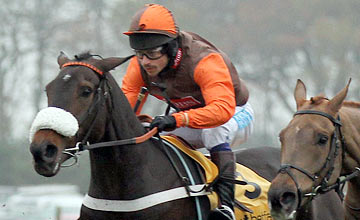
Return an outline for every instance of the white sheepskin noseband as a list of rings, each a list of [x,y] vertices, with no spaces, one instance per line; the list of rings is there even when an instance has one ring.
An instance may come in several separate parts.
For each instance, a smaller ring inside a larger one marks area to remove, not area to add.
[[[31,143],[36,132],[42,129],[50,129],[56,131],[57,133],[66,137],[70,137],[74,136],[77,132],[79,128],[78,121],[71,113],[64,110],[60,108],[52,107],[48,107],[41,110],[36,116],[34,120],[30,129],[29,139]]]

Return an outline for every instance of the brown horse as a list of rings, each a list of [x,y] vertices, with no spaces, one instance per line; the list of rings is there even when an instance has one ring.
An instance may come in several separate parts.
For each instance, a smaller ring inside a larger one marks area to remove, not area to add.
[[[152,138],[141,143],[136,144],[127,141],[143,135],[147,132],[134,113],[122,91],[109,71],[127,60],[118,58],[95,59],[90,53],[85,53],[70,60],[63,53],[57,58],[61,70],[57,77],[46,86],[49,107],[39,113],[34,121],[30,134],[31,143],[30,150],[34,159],[34,168],[39,174],[49,177],[56,175],[64,161],[68,160],[75,151],[84,148],[90,149],[91,177],[89,189],[80,213],[80,219],[112,220],[133,219],[170,219],[175,220],[206,219],[210,208],[209,202],[206,196],[194,197],[187,197],[165,201],[150,206],[146,204],[166,198],[174,193],[173,189],[182,189],[189,178],[182,178],[179,174],[185,174],[186,170],[176,152],[172,150],[166,150],[158,139]],[[270,181],[275,176],[280,163],[280,150],[275,148],[257,148],[240,151],[237,155],[238,162],[248,166]],[[182,156],[193,176],[193,185],[203,183],[203,174],[199,172],[198,166],[184,154]],[[111,143],[104,148],[102,143]],[[185,193],[190,194],[191,190]]]
[[[280,171],[272,183],[268,193],[269,204],[271,204],[271,212],[274,219],[287,219],[304,214],[300,210],[314,202],[321,196],[329,196],[328,200],[324,200],[322,206],[328,210],[332,203],[338,205],[331,209],[332,213],[328,216],[321,211],[318,216],[306,217],[302,219],[360,219],[360,176],[358,178],[360,162],[360,103],[344,101],[348,91],[349,84],[333,98],[329,100],[322,95],[306,100],[306,87],[302,81],[298,80],[294,94],[297,107],[297,111],[287,127],[280,132],[281,149],[281,166]],[[345,201],[341,205],[342,189],[346,181],[348,185]],[[338,198],[329,198],[335,191],[339,194]]]

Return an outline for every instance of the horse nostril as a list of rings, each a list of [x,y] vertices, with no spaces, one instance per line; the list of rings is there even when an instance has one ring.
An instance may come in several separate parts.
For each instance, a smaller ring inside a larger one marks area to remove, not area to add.
[[[35,144],[31,144],[30,149],[31,154],[32,152],[33,157],[36,162],[42,161],[42,153],[40,148]]]
[[[293,204],[294,205],[296,198],[296,197],[295,193],[291,192],[285,192],[281,195],[280,200],[280,202],[283,207],[283,208],[288,209],[292,208]]]
[[[57,153],[58,149],[57,151],[57,147],[51,144],[48,144],[46,147],[44,154],[44,158],[45,157],[49,159],[51,159],[55,157]]]
[[[49,163],[54,161],[58,152],[58,150],[56,146],[52,144],[48,143],[46,144],[31,144],[30,149],[31,152],[36,163],[40,163],[44,162]]]

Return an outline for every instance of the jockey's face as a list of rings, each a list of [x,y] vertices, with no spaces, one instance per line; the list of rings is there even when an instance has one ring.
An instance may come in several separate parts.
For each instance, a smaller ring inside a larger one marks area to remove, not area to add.
[[[167,65],[169,61],[167,54],[162,53],[161,48],[160,46],[160,48],[156,48],[151,50],[141,51],[135,51],[138,59],[141,65],[149,76],[157,76]]]

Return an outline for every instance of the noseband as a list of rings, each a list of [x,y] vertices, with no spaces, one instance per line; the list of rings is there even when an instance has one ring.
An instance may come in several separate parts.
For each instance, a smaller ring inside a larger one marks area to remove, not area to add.
[[[313,174],[302,168],[294,165],[289,164],[285,164],[281,165],[279,172],[288,174],[294,182],[296,186],[299,200],[297,209],[299,209],[302,201],[301,201],[303,197],[310,197],[309,202],[317,195],[327,192],[335,188],[337,192],[340,193],[340,184],[339,180],[332,186],[328,186],[328,182],[333,172],[334,168],[335,159],[339,153],[340,144],[342,148],[342,156],[344,159],[345,147],[344,138],[342,134],[340,128],[342,126],[339,115],[336,120],[333,116],[326,113],[320,111],[312,110],[300,110],[295,113],[294,116],[298,115],[307,114],[313,114],[322,116],[328,118],[334,125],[336,127],[331,139],[330,148],[328,155],[325,162],[321,169]],[[312,180],[313,184],[318,180],[321,174],[328,167],[329,167],[326,174],[320,183],[312,188],[312,192],[304,194],[300,188],[298,183],[294,175],[291,171],[291,169],[295,169],[305,175]]]

